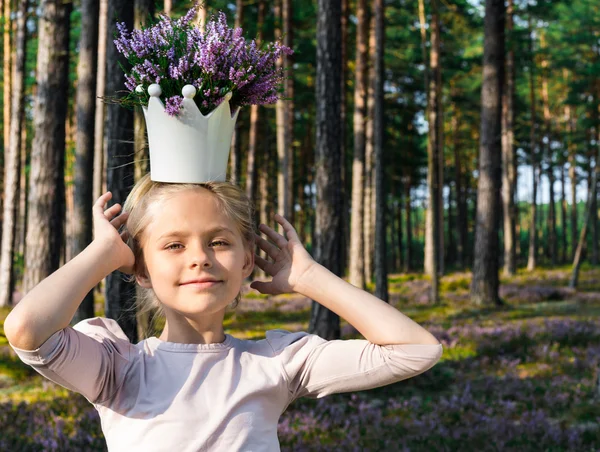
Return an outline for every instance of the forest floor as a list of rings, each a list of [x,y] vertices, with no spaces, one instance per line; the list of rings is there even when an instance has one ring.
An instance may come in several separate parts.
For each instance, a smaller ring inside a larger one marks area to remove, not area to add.
[[[578,290],[567,289],[570,269],[566,267],[524,272],[502,280],[500,292],[506,305],[498,308],[472,306],[469,299],[470,273],[452,273],[441,280],[441,302],[434,306],[429,299],[429,281],[421,274],[398,274],[390,276],[390,302],[434,333],[444,345],[443,359],[431,370],[415,378],[375,390],[330,396],[319,400],[301,399],[290,406],[280,419],[279,434],[282,450],[330,451],[377,450],[396,451],[499,451],[583,451],[600,450],[600,268],[582,267]],[[43,379],[17,359],[3,335],[2,324],[9,309],[0,311],[0,450],[105,450],[97,414],[85,399]],[[264,337],[264,331],[276,328],[298,331],[308,329],[311,300],[295,295],[268,297],[249,292],[246,286],[242,304],[226,316],[226,331],[236,337],[254,339]],[[342,323],[343,338],[356,337],[349,326]]]

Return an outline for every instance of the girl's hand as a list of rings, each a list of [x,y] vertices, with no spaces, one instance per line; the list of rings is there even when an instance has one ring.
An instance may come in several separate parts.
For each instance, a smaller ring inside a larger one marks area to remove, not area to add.
[[[286,238],[264,224],[259,225],[260,231],[267,235],[271,243],[257,234],[257,244],[273,261],[268,261],[257,255],[255,257],[255,263],[273,279],[265,282],[255,281],[250,286],[262,293],[275,295],[285,293],[295,292],[299,282],[302,278],[316,263],[301,243],[294,228],[285,218],[276,213],[275,220],[283,227]]]
[[[128,236],[127,230],[119,234],[119,228],[124,225],[128,217],[127,213],[116,216],[121,209],[121,205],[117,203],[105,210],[106,203],[112,198],[112,192],[107,192],[99,197],[93,206],[94,242],[98,243],[109,248],[113,253],[116,267],[120,272],[131,274],[133,270],[135,259],[133,252],[126,243]]]

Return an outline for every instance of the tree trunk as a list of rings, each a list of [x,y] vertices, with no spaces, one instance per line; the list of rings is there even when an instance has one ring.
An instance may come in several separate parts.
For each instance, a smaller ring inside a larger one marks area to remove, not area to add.
[[[118,203],[123,204],[134,182],[133,157],[132,145],[128,139],[133,133],[133,112],[114,104],[107,105],[105,127],[105,141],[107,161],[107,189],[112,192],[111,205]],[[134,306],[135,288],[134,284],[124,281],[123,275],[116,271],[107,276],[106,285],[105,311],[107,317],[116,320],[132,343],[137,343],[137,327]],[[110,20],[108,24],[106,62],[106,93],[110,95],[124,88],[124,75],[119,63],[125,67],[127,63],[125,58],[117,52],[116,47],[111,43],[116,30],[116,22]],[[118,17],[120,22],[124,22],[128,30],[133,28],[134,11],[133,4],[130,0],[110,0],[108,6],[108,18]]]
[[[504,256],[504,275],[513,276],[516,272],[515,201],[514,196],[516,174],[515,167],[514,124],[514,83],[515,75],[513,33],[513,0],[508,0],[506,22],[507,42],[509,46],[506,56],[506,65],[505,84],[502,102],[502,192],[503,214]]]
[[[428,89],[428,109],[429,137],[428,172],[427,177],[429,190],[428,191],[429,196],[427,212],[426,231],[426,254],[425,258],[426,270],[429,264],[428,273],[431,279],[431,300],[434,304],[439,302],[439,280],[441,257],[441,251],[440,232],[442,224],[442,219],[440,215],[441,188],[440,183],[440,153],[444,147],[440,140],[440,127],[438,123],[443,119],[439,116],[441,99],[439,98],[441,81],[440,56],[440,25],[437,0],[431,0],[432,11],[431,26],[431,43],[430,62],[431,76]]]
[[[70,247],[70,256],[74,257],[84,250],[92,241],[93,225],[92,221],[93,185],[89,181],[93,181],[95,109],[97,61],[99,0],[82,0],[81,7],[81,28],[87,33],[81,33],[79,45],[79,58],[77,72],[76,112],[77,116],[76,147],[76,155],[74,173],[74,208],[72,225],[74,229],[72,236],[68,239]],[[85,297],[71,323],[76,323],[87,318],[94,317],[94,298],[92,289]]]
[[[164,12],[166,15],[170,15],[172,10],[172,0],[164,0]]]
[[[339,0],[318,0],[317,35],[316,107],[316,175],[317,203],[314,259],[340,277],[342,271],[340,226],[341,216],[340,140],[340,100],[341,60],[341,4]],[[313,300],[309,330],[327,340],[340,338],[340,325],[339,316]]]
[[[27,138],[27,122],[24,117],[21,129],[21,140],[20,157],[21,161],[20,165],[21,171],[20,179],[19,196],[18,220],[16,238],[17,242],[15,247],[20,256],[24,257],[26,253],[27,210],[27,206],[28,188],[29,184],[26,170],[29,160],[29,156]]]
[[[376,223],[375,230],[375,296],[384,301],[389,302],[388,283],[388,276],[386,252],[387,247],[386,238],[386,204],[384,146],[385,137],[384,108],[384,88],[385,76],[384,67],[385,13],[383,0],[375,0],[374,7],[376,41],[375,78],[374,101],[375,101],[373,126],[375,166]]]
[[[241,170],[242,166],[241,143],[240,131],[241,125],[241,121],[237,120],[235,124],[232,139],[230,154],[230,176],[232,184],[241,185]],[[234,28],[242,28],[244,21],[244,13],[243,0],[236,0],[236,10]]]
[[[374,92],[375,68],[372,62],[375,54],[375,19],[373,15],[370,20],[369,43],[369,61],[371,61],[368,71],[367,100],[367,115],[365,125],[365,157],[364,180],[363,224],[364,264],[364,275],[365,283],[371,283],[373,274],[373,234],[372,234],[375,212],[373,208],[373,191],[374,149],[373,123],[374,111]]]
[[[554,171],[554,154],[551,145],[552,138],[551,133],[551,116],[549,104],[548,79],[548,60],[546,55],[542,62],[542,94],[544,122],[544,131],[546,138],[545,145],[545,155],[548,166],[547,171],[549,183],[549,192],[548,229],[548,248],[550,260],[553,267],[557,262],[556,219],[554,185],[555,180]],[[540,36],[542,50],[546,49],[544,32]]]
[[[100,0],[98,36],[97,84],[96,91],[95,125],[94,130],[95,135],[94,146],[94,165],[93,196],[94,200],[100,197],[104,191],[105,180],[104,171],[106,164],[104,154],[105,154],[104,141],[104,124],[106,108],[106,104],[101,100],[105,93],[106,61],[107,29],[107,16],[108,0]],[[111,41],[110,45],[113,45]]]
[[[402,253],[403,247],[403,239],[402,212],[402,208],[401,189],[402,188],[398,187],[397,194],[398,200],[397,198],[396,213],[397,229],[396,252],[396,260],[395,264],[397,272],[400,272],[403,267],[403,257]]]
[[[577,221],[577,200],[576,196],[577,182],[576,159],[576,147],[574,143],[575,126],[576,122],[573,116],[572,110],[570,106],[566,104],[565,109],[565,119],[567,123],[568,143],[569,176],[571,187],[571,208],[570,213],[571,235],[571,255],[572,259],[575,259],[576,246],[577,242],[577,232],[578,228]]]
[[[368,77],[367,68],[369,23],[366,0],[358,0],[357,7],[357,29],[354,100],[354,150],[352,172],[352,201],[350,263],[350,283],[359,288],[364,289],[365,285],[364,276],[364,229],[363,225],[364,205],[365,142],[366,101]]]
[[[567,239],[567,204],[565,186],[566,188],[566,171],[564,161],[563,161],[560,167],[560,172],[561,176],[560,180],[561,188],[561,255],[560,259],[561,263],[566,262],[567,258],[567,248],[568,244]]]
[[[463,172],[460,153],[459,131],[460,129],[460,112],[454,103],[454,113],[451,119],[453,138],[453,146],[455,174],[456,204],[456,209],[457,213],[456,220],[457,251],[456,256],[456,264],[459,269],[464,269],[466,262],[466,245],[467,241],[466,232],[466,222],[467,220],[466,209],[465,188],[463,182]]]
[[[348,174],[347,165],[347,129],[346,125],[347,117],[348,96],[346,87],[348,76],[348,38],[349,0],[341,0],[341,22],[342,44],[341,50],[342,54],[342,69],[340,89],[341,91],[341,117],[340,121],[341,147],[340,151],[341,161],[342,205],[343,216],[342,221],[343,228],[342,261],[344,265],[343,273],[345,276],[349,268],[349,262],[351,239],[350,223],[350,198],[349,194],[352,190],[352,181]],[[303,169],[299,168],[300,172]]]
[[[15,38],[16,52],[12,75],[12,88],[10,130],[9,147],[5,153],[4,160],[5,170],[2,236],[0,262],[0,307],[12,304],[12,296],[15,284],[13,268],[13,261],[15,252],[16,228],[18,215],[20,179],[21,173],[21,143],[23,123],[25,79],[24,75],[26,56],[27,31],[26,24],[27,20],[28,0],[22,0],[19,4],[17,20],[17,32]]]
[[[252,105],[250,109],[249,144],[248,143],[247,164],[246,187],[246,193],[249,199],[253,201],[256,197],[256,153],[258,138],[260,114],[259,105]],[[261,43],[262,39],[265,15],[265,0],[259,0],[258,7],[257,27],[258,31],[257,44]]]
[[[42,280],[58,268],[62,246],[65,199],[64,180],[65,124],[67,110],[70,15],[73,5],[71,1],[59,0],[45,0],[41,3],[42,13],[39,20],[39,43],[37,59],[37,95],[33,112],[35,136],[33,143],[31,160],[27,242],[28,244],[25,260],[24,293],[28,292]]]
[[[407,182],[404,186],[405,192],[404,202],[405,200],[406,236],[406,252],[404,264],[404,271],[407,272],[412,271],[412,243],[413,239],[412,226],[412,215],[411,192],[411,184],[410,177],[407,177]]]
[[[531,27],[531,17],[530,20],[530,35],[529,46],[531,58],[530,79],[530,105],[531,113],[530,136],[530,146],[532,173],[532,194],[531,213],[529,237],[529,246],[527,270],[532,271],[537,267],[537,191],[539,176],[539,161],[536,150],[537,146],[535,130],[536,124],[535,91],[535,83],[534,76],[535,60],[533,44],[534,36]]]
[[[291,204],[292,184],[292,162],[293,156],[291,147],[292,143],[292,129],[293,125],[290,123],[293,100],[278,100],[276,107],[277,141],[278,159],[278,184],[277,188],[278,198],[278,213],[292,221],[292,208]],[[276,39],[281,39],[283,33],[283,42],[287,45],[291,44],[291,0],[276,0],[276,18],[279,18],[280,23],[280,27],[276,28]],[[286,68],[286,74],[287,78],[284,84],[285,88],[285,93],[284,97],[289,98],[294,94],[289,90],[294,88],[290,81],[293,76],[291,65],[291,60],[289,56],[282,55],[277,64]]]
[[[138,180],[150,171],[149,150],[146,138],[146,127],[145,120],[142,109],[139,107],[134,108],[134,122],[135,164],[134,169],[136,182]],[[134,7],[134,25],[136,29],[139,29],[147,24],[149,18],[154,16],[155,10],[155,2],[152,0],[135,0]]]
[[[501,303],[499,297],[499,266],[498,257],[501,168],[502,95],[504,82],[504,27],[505,15],[504,0],[485,0],[483,76],[482,93],[481,98],[482,102],[477,203],[475,249],[476,250],[473,268],[473,277],[471,289],[471,298],[477,305],[497,305]]]

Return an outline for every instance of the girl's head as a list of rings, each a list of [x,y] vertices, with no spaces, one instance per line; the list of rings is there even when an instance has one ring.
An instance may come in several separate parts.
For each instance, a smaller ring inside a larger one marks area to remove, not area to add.
[[[142,311],[154,308],[174,312],[187,317],[223,312],[228,305],[238,300],[242,282],[252,271],[254,264],[254,251],[255,231],[252,204],[240,188],[228,182],[210,182],[203,184],[175,184],[155,182],[146,174],[135,185],[124,204],[123,211],[130,213],[126,225],[129,234],[128,245],[132,248],[135,258],[134,277],[141,288],[138,303]]]

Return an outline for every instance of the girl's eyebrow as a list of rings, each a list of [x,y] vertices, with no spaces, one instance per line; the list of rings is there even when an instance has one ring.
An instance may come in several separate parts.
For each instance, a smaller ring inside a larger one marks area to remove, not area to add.
[[[165,233],[158,237],[157,241],[170,237],[187,237],[190,233],[187,231],[173,230],[175,231],[169,231]],[[205,231],[204,230],[204,235],[212,235],[217,233],[224,232],[234,234],[232,230],[226,227],[216,227]]]

